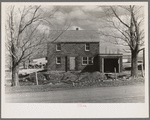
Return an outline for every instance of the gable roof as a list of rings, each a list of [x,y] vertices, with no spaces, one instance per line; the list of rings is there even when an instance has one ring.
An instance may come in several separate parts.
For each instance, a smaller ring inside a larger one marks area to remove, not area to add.
[[[55,30],[51,31],[51,33],[49,37],[50,37],[49,42],[53,42],[51,41],[58,42],[99,42],[100,40],[98,32],[95,30],[69,30],[65,31],[59,30]],[[57,40],[54,39],[58,38],[57,39]]]

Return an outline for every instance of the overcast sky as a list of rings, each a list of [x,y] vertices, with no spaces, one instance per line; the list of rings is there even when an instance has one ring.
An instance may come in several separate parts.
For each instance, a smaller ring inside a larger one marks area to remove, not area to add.
[[[73,5],[60,6],[62,5],[57,6],[47,5],[41,5],[41,9],[46,17],[51,15],[51,14],[55,12],[55,14],[52,15],[49,19],[49,20],[51,24],[50,26],[47,24],[42,24],[39,28],[39,30],[43,30],[45,31],[57,29],[61,29],[66,25],[70,24],[70,26],[68,30],[75,30],[77,26],[80,30],[96,30],[103,29],[102,26],[106,23],[102,22],[102,20],[105,16],[105,12],[104,14],[103,10],[105,6],[87,5],[83,6],[83,5],[78,6],[76,5],[73,6]],[[128,15],[127,12],[123,11],[123,9],[119,9],[119,11],[118,13],[123,17]],[[103,45],[104,43],[106,47],[107,46],[110,44],[104,41],[102,41]],[[117,47],[114,45],[110,46],[115,49]],[[21,7],[16,5],[15,7]],[[120,48],[123,46],[117,46]],[[142,13],[144,12],[142,11],[141,11]],[[103,47],[102,49],[104,50]],[[54,11],[58,11],[56,12]]]
[[[100,29],[101,25],[104,24],[101,20],[102,20],[104,16],[105,18],[105,14],[103,10],[105,6],[98,6],[94,5],[88,6],[81,6],[83,5],[77,6],[72,6],[68,5],[70,6],[41,6],[41,7],[45,13],[45,15],[50,15],[51,13],[51,11],[55,11],[57,9],[58,11],[52,16],[55,18],[50,20],[53,24],[54,20],[56,25],[56,23],[59,24],[65,24],[66,21],[70,21],[71,23],[71,28],[69,29],[74,29],[74,25],[76,28],[77,26],[82,29],[87,30],[96,30]],[[128,12],[120,8],[118,14],[120,14],[120,16],[127,16],[128,14]],[[141,9],[141,11],[143,15],[143,11]],[[58,25],[54,26],[56,27]],[[54,28],[56,29],[58,28]],[[126,21],[126,18],[125,19]]]
[[[94,19],[93,15],[97,15],[97,17],[99,13],[100,15],[101,8],[97,6],[44,6],[40,7],[42,8],[45,13],[46,11],[45,15],[49,15],[50,14],[52,10],[58,9],[58,11],[53,15],[54,19],[51,19],[52,24],[54,21],[55,27],[57,27],[57,24],[65,24],[66,21],[70,21],[71,23],[70,22],[71,26],[70,29],[75,29],[73,28],[78,27],[85,30],[94,30],[92,29],[96,30],[98,29],[97,24],[95,22],[95,17]],[[56,29],[58,28],[54,28]]]
[[[50,14],[52,12],[49,12],[57,9],[58,10],[54,15],[54,17],[55,18],[50,20],[53,25],[54,26],[51,26],[52,31],[54,29],[61,29],[66,22],[67,21],[71,22],[70,24],[70,28],[67,30],[75,30],[77,26],[80,30],[94,30],[105,29],[101,27],[104,26],[105,23],[102,21],[105,16],[106,16],[103,10],[105,6],[95,6],[97,5],[89,6],[84,6],[80,5],[82,6],[41,6],[41,7],[45,13],[46,16]],[[105,51],[105,47],[103,46],[107,46],[108,52],[110,47],[112,51],[111,52],[115,51],[116,53],[118,48],[123,48],[123,46],[117,45],[110,45],[110,43],[106,42],[103,40],[101,40],[101,44],[103,44],[101,48],[102,50],[100,51]],[[126,21],[126,20],[130,22],[130,20],[127,20],[129,14],[128,13],[128,12],[120,8],[118,11],[118,13],[123,20]],[[143,10],[139,11],[142,13],[143,13]],[[129,49],[127,46],[125,49]],[[47,27],[46,25],[45,27]]]

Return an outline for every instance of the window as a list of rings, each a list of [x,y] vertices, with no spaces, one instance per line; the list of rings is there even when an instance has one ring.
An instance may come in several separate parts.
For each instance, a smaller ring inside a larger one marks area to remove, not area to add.
[[[88,58],[87,57],[83,57],[82,60],[82,64],[88,65],[87,64]]]
[[[88,59],[88,64],[91,64],[89,65],[93,64],[93,59],[94,58],[90,57]]]
[[[91,44],[87,43],[85,45],[85,51],[89,51],[90,49],[90,45]]]
[[[61,44],[59,42],[56,46],[56,51],[61,51]]]
[[[93,65],[93,57],[82,57],[82,64],[85,65]]]
[[[61,57],[56,57],[56,64],[61,64]]]

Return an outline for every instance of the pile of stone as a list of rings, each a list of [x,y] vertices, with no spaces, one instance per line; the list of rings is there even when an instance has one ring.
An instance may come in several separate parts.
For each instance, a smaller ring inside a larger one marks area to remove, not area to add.
[[[37,78],[40,84],[42,84],[45,82],[43,81],[48,81],[48,83],[54,84],[61,83],[72,84],[73,86],[82,85],[87,85],[91,83],[100,82],[104,80],[105,78],[106,80],[106,78],[105,74],[98,72],[83,72],[85,73],[79,72],[52,72],[40,73],[41,72],[37,73]],[[29,81],[34,83],[38,82],[36,80],[36,73],[33,73],[29,75],[28,80]]]
[[[66,83],[71,84],[74,86],[80,85],[81,86],[87,85],[91,83],[100,82],[104,79],[106,79],[106,76],[103,74],[99,72],[94,72],[92,73],[88,72],[80,73],[76,73],[66,72],[65,74],[64,72],[61,82],[62,82]]]

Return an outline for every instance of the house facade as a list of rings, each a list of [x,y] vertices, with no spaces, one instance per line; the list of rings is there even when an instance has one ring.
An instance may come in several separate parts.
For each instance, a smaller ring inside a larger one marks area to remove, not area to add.
[[[52,52],[48,52],[48,70],[51,71],[98,71],[98,56],[99,50],[98,51],[99,46],[99,43],[97,42],[68,42],[66,43],[60,42],[58,43],[49,43],[48,51],[54,51]]]
[[[91,72],[95,71],[106,72],[114,72],[114,68],[115,67],[116,71],[117,72],[121,72],[122,62],[122,56],[120,55],[115,55],[115,57],[108,57],[111,55],[107,54],[106,53],[105,57],[102,57],[100,51],[100,42],[99,35],[96,31],[84,30],[69,30],[71,31],[67,31],[60,36],[57,40],[54,40],[50,42],[48,42],[47,47],[47,70],[50,71],[72,71]],[[116,65],[115,66],[111,66],[113,70],[109,70],[109,68],[107,68],[107,71],[105,70],[108,63],[109,63],[109,59],[111,59],[114,58],[110,62],[112,62]],[[107,60],[105,60],[106,58],[107,58]]]

